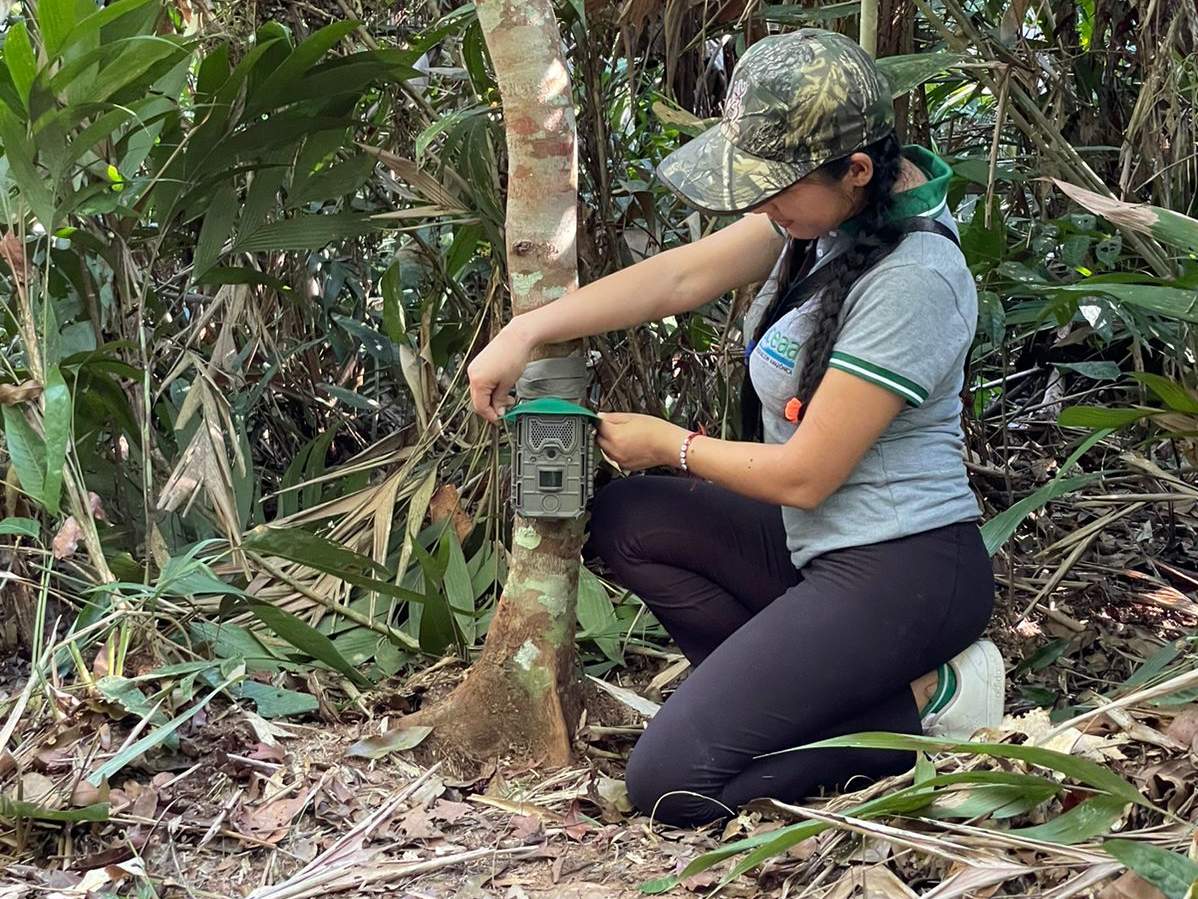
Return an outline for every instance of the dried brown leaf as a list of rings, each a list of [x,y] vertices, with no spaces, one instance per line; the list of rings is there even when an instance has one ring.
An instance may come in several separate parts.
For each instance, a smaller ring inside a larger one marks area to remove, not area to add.
[[[77,551],[79,542],[84,535],[81,527],[73,515],[67,518],[52,540],[52,551],[55,558],[61,560],[69,558]]]
[[[17,405],[21,403],[37,399],[41,395],[43,387],[35,381],[27,380],[18,385],[0,384],[0,405]]]
[[[1132,871],[1128,871],[1104,888],[1098,895],[1098,899],[1167,899],[1161,891]]]
[[[1182,708],[1165,730],[1165,735],[1186,746],[1191,745],[1198,734],[1198,704],[1191,704]]]

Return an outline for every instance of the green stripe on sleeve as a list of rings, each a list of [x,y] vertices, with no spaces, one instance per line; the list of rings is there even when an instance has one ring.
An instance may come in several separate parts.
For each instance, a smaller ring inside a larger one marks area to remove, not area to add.
[[[841,352],[833,352],[829,362],[829,367],[853,374],[895,393],[905,399],[912,406],[919,407],[927,398],[929,392],[913,381],[880,366],[875,365],[857,357]]]

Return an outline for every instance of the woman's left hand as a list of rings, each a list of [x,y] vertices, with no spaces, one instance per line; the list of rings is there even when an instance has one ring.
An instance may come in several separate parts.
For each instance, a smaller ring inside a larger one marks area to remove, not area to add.
[[[598,444],[605,454],[623,470],[633,471],[665,465],[677,466],[681,443],[690,432],[663,419],[648,415],[610,412],[599,413]]]

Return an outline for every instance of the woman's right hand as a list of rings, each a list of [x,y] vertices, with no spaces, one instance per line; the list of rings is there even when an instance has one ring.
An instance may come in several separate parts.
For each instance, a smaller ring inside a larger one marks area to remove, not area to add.
[[[527,365],[533,347],[528,337],[510,323],[503,328],[471,362],[467,369],[472,404],[475,412],[491,422],[496,424],[507,407],[515,401],[508,395]]]

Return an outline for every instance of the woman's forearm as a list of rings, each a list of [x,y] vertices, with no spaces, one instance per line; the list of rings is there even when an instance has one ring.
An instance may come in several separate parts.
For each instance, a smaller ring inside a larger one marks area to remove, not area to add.
[[[747,215],[742,219],[695,242],[670,249],[596,281],[543,306],[517,317],[508,325],[530,346],[555,343],[632,327],[696,308],[742,285],[764,280],[772,269],[784,244],[763,215]]]
[[[678,293],[679,279],[672,251],[667,251],[609,275],[571,292],[552,302],[514,318],[507,327],[518,332],[529,346],[566,341],[632,327],[664,317]]]
[[[687,460],[688,470],[695,475],[741,495],[773,504],[812,509],[824,499],[815,484],[805,482],[801,475],[802,469],[794,465],[793,454],[784,444],[767,444],[744,441],[732,441],[703,436],[692,440]]]

